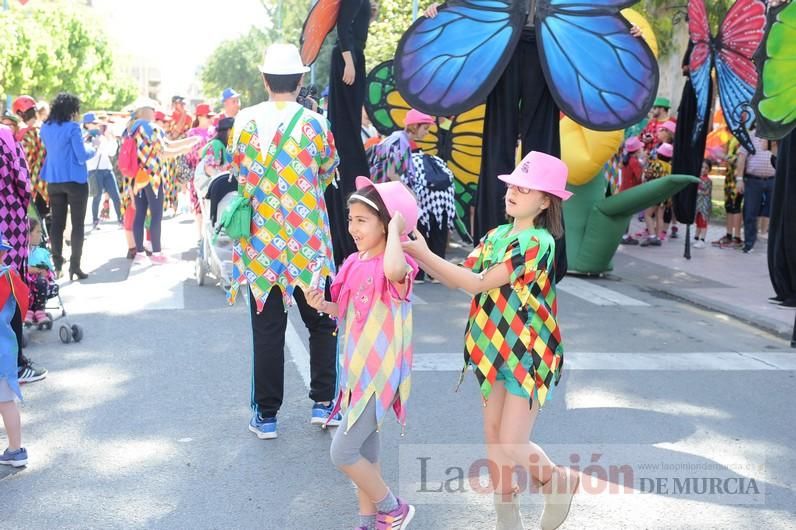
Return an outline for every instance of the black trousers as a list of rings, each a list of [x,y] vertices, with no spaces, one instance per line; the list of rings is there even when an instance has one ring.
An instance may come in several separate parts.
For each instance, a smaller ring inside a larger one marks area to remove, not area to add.
[[[84,225],[88,201],[88,183],[65,182],[67,183],[48,183],[48,190],[52,219],[52,230],[50,234],[52,246],[51,250],[54,264],[59,271],[64,263],[63,252],[63,237],[66,224],[67,208],[71,213],[71,243],[70,270],[80,269],[84,236]]]
[[[540,151],[560,158],[559,110],[547,86],[541,66],[535,35],[532,30],[525,29],[510,61],[497,84],[487,98],[486,107],[482,163],[476,201],[475,240],[481,239],[489,230],[506,222],[504,197],[506,193],[506,185],[497,179],[498,175],[511,173],[516,165],[516,149],[518,140],[522,142],[522,156],[532,151]]]
[[[430,250],[436,255],[444,259],[446,254],[449,232],[450,228],[447,213],[445,213],[441,223],[432,217],[430,219],[430,225],[428,228],[418,224],[418,230],[427,242]],[[425,274],[422,268],[418,274],[417,279],[421,280],[425,279]]]
[[[284,392],[284,358],[285,336],[288,320],[288,315],[284,308],[281,291],[275,286],[267,298],[261,313],[257,314],[255,301],[250,293],[250,312],[253,336],[253,346],[254,352],[253,367],[252,410],[263,417],[272,417],[276,415],[282,404]],[[336,359],[337,347],[336,324],[330,317],[320,314],[307,303],[303,292],[298,287],[294,292],[294,298],[302,319],[310,334],[309,345],[311,381],[309,395],[310,399],[316,402],[324,402],[333,400],[336,386]]]
[[[139,252],[144,252],[145,223],[148,210],[150,214],[150,231],[152,247],[153,252],[161,252],[161,234],[163,211],[164,195],[164,191],[163,187],[159,188],[157,195],[150,183],[148,186],[140,191],[134,197],[135,209],[135,215],[133,227],[133,232],[137,250]]]
[[[793,207],[796,203],[796,131],[792,131],[780,142],[777,158],[777,166],[773,192],[771,196],[771,210],[767,256],[771,283],[778,297],[792,303],[796,303],[796,212]]]
[[[28,365],[29,363],[28,359],[23,354],[22,350],[23,328],[23,316],[18,306],[16,306],[15,313],[11,321],[11,326],[17,338],[17,367],[21,368]]]
[[[365,100],[366,80],[365,59],[362,47],[352,51],[355,68],[355,83],[350,86],[343,83],[344,62],[340,48],[335,46],[332,52],[330,69],[329,102],[329,118],[340,160],[338,171],[340,178],[337,187],[331,186],[327,189],[325,194],[330,221],[334,258],[338,267],[356,248],[348,231],[346,200],[355,188],[356,176],[369,176],[369,165],[361,138],[362,110]]]
[[[521,141],[523,157],[533,150],[560,157],[560,111],[548,87],[543,73],[534,28],[524,28],[521,38],[510,61],[497,84],[487,98],[486,106],[482,163],[476,201],[474,240],[478,242],[489,230],[507,222],[504,199],[506,192],[506,185],[498,179],[498,175],[511,173],[516,165],[516,154],[517,140]],[[555,274],[557,282],[563,277],[567,270],[566,246],[564,237],[556,241]]]

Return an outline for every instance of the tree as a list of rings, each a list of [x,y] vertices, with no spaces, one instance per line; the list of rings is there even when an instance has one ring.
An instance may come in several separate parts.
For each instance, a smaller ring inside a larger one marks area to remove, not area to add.
[[[379,7],[378,19],[371,24],[366,51],[368,71],[383,61],[394,58],[398,42],[403,34],[412,23],[412,2],[405,0],[381,0]],[[432,3],[426,0],[420,5]]]
[[[97,29],[100,25],[91,23],[86,12],[72,9],[65,4],[51,3],[45,6],[30,6],[23,9],[15,8],[0,13],[0,24],[4,29],[4,48],[0,58],[0,94],[11,96],[29,94],[40,99],[50,99],[61,91],[71,92],[80,97],[84,108],[101,108],[116,109],[131,101],[135,96],[135,89],[132,80],[122,75],[116,68],[112,51],[105,36]]]

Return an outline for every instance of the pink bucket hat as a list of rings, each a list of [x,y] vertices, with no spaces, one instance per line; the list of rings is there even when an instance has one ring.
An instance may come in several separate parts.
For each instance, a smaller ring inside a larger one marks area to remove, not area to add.
[[[658,130],[663,129],[667,130],[673,134],[675,134],[676,129],[676,125],[673,121],[669,120],[661,124],[658,128]]]
[[[435,124],[435,119],[431,116],[414,109],[412,109],[407,112],[405,119],[405,126],[419,124]]]
[[[668,143],[663,143],[658,147],[657,152],[660,155],[664,156],[668,158],[672,158],[673,154],[673,148],[672,144]]]
[[[627,139],[625,143],[625,151],[628,153],[632,153],[636,152],[642,148],[643,144],[638,138],[634,136]]]
[[[573,194],[565,189],[568,175],[568,169],[565,163],[559,159],[550,155],[536,151],[532,151],[524,158],[511,174],[498,176],[499,180],[511,185],[546,192],[567,201]]]
[[[419,213],[419,208],[416,199],[410,190],[402,183],[398,181],[394,181],[375,184],[369,178],[362,176],[358,176],[355,181],[356,189],[359,190],[370,186],[374,187],[387,208],[389,216],[392,217],[396,211],[400,211],[405,220],[405,227],[403,235],[407,235],[416,229]]]

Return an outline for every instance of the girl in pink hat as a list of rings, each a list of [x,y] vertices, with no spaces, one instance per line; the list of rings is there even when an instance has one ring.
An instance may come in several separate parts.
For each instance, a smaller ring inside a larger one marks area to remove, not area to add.
[[[422,268],[451,288],[466,290],[474,296],[465,333],[465,372],[469,366],[477,377],[484,403],[483,418],[488,457],[495,465],[489,467],[499,530],[516,530],[524,528],[520,516],[517,493],[513,485],[513,468],[522,466],[542,488],[545,503],[540,526],[546,530],[558,528],[568,515],[572,498],[579,484],[579,475],[570,469],[555,465],[540,446],[529,441],[539,410],[551,396],[552,387],[560,381],[563,362],[561,330],[558,325],[554,262],[555,240],[563,235],[562,202],[572,195],[566,189],[567,167],[560,159],[538,152],[530,152],[510,175],[498,176],[508,187],[505,199],[506,212],[514,221],[489,231],[461,268],[434,255],[421,237],[404,243],[404,249],[419,262]]]
[[[628,138],[625,142],[624,154],[622,162],[621,181],[619,192],[623,192],[641,184],[642,181],[643,167],[640,157],[643,152],[643,143],[635,136]],[[629,226],[619,243],[629,245],[638,245],[640,242],[629,234]]]
[[[357,485],[361,517],[358,530],[401,530],[406,528],[414,515],[415,508],[395,497],[382,477],[379,465],[379,429],[391,408],[403,428],[406,423],[406,404],[410,391],[412,356],[412,308],[410,298],[418,266],[412,258],[404,255],[400,239],[415,229],[418,217],[418,206],[411,192],[400,182],[374,184],[364,176],[355,180],[357,191],[348,198],[349,215],[348,230],[359,250],[346,259],[331,286],[331,301],[326,301],[323,287],[313,289],[307,296],[308,303],[319,311],[338,319],[338,347],[342,365],[338,385],[340,391],[332,417],[341,409],[346,413],[333,439],[330,451],[332,462]]]

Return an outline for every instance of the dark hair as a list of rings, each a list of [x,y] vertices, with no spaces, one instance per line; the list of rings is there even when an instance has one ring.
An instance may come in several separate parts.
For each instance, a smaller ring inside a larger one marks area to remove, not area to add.
[[[708,171],[712,170],[713,166],[713,162],[709,159],[705,158],[704,160],[703,158],[703,164],[706,164],[708,167]]]
[[[369,186],[354,192],[347,200],[347,206],[350,207],[353,203],[365,205],[373,214],[377,216],[383,225],[386,234],[388,230],[390,219],[391,219],[386,206],[379,194],[373,186]],[[371,205],[359,199],[354,195],[359,195],[375,203],[378,207],[378,211],[374,209]]]
[[[19,112],[16,114],[25,122],[27,122],[32,119],[37,117],[38,112],[35,106],[21,113]]]
[[[534,220],[534,228],[545,228],[555,239],[559,239],[564,235],[562,199],[552,194],[545,193],[549,201],[549,206],[540,213]]]
[[[263,74],[264,79],[270,89],[274,93],[294,93],[298,88],[303,74],[291,74],[285,75],[267,74]]]
[[[28,233],[30,233],[38,227],[39,227],[41,223],[36,219],[34,218],[29,218],[28,221],[28,229],[29,227]]]
[[[215,138],[222,142],[224,146],[228,146],[229,137],[230,131],[234,125],[234,118],[224,118],[218,121],[216,128],[216,134]]]
[[[52,102],[49,116],[45,122],[48,123],[62,124],[73,120],[74,116],[80,112],[80,101],[78,97],[68,93],[59,93]]]

